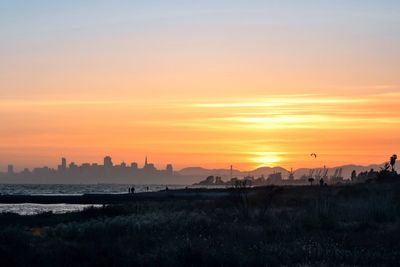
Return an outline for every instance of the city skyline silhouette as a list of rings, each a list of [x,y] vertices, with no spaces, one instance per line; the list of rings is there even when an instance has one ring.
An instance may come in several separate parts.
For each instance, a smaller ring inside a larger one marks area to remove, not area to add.
[[[92,163],[85,162],[78,164],[63,157],[60,160],[60,164],[56,166],[47,166],[28,168],[20,168],[17,171],[13,164],[8,164],[5,171],[0,170],[0,183],[58,183],[63,184],[74,183],[83,183],[87,184],[96,183],[135,184],[152,184],[156,183],[165,184],[191,184],[200,182],[204,177],[218,177],[228,183],[232,178],[237,179],[245,179],[252,177],[251,179],[268,178],[269,176],[276,181],[274,174],[280,173],[279,183],[285,183],[293,178],[295,183],[304,183],[304,178],[310,176],[310,172],[320,173],[324,170],[332,177],[340,177],[345,182],[350,180],[354,173],[359,174],[373,170],[379,170],[385,164],[370,164],[365,166],[352,164],[337,166],[319,166],[311,168],[286,169],[280,166],[262,167],[254,169],[241,170],[236,168],[232,165],[220,168],[210,169],[204,168],[199,165],[191,166],[187,166],[181,169],[175,170],[171,163],[166,164],[165,168],[158,168],[145,156],[141,165],[136,162],[127,163],[124,161],[117,163],[113,161],[112,157],[107,155],[103,157],[102,165],[96,162]]]

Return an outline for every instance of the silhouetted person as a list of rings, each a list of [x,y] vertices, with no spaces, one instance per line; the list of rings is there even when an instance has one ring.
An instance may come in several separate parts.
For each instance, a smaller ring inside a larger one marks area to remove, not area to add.
[[[147,185],[146,189],[147,193],[149,191],[149,187]]]
[[[165,190],[168,191],[169,189],[167,185]]]
[[[135,192],[135,188],[133,186],[131,189],[131,193],[134,194]]]
[[[319,182],[321,187],[324,185],[324,181],[322,177]]]
[[[128,192],[131,193],[131,187],[128,187]]]

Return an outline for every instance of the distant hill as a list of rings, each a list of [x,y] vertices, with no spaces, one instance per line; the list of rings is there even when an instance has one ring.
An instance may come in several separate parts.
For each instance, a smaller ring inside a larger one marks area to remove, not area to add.
[[[178,171],[180,175],[189,176],[198,176],[199,174],[208,175],[219,175],[217,176],[226,175],[230,175],[230,169],[208,169],[200,167],[188,167]],[[238,170],[235,170],[234,168],[233,173],[239,174],[242,173]]]
[[[228,181],[230,178],[230,169],[210,169],[199,167],[189,167],[175,172],[178,182],[193,183],[198,182],[209,176],[220,176],[224,181]],[[256,169],[248,171],[242,171],[234,169],[231,176],[241,178],[248,175],[253,176],[257,178],[263,175],[266,177],[272,173],[281,172],[284,179],[288,178],[289,170],[281,167],[261,167]],[[349,164],[335,167],[328,168],[328,176],[332,176],[337,168],[342,168],[342,175],[345,179],[349,179],[353,170],[354,170],[358,173],[365,171],[369,171],[370,169],[379,170],[383,164],[373,164],[365,166]],[[297,179],[304,175],[308,174],[311,168],[301,168],[294,171],[295,178]]]

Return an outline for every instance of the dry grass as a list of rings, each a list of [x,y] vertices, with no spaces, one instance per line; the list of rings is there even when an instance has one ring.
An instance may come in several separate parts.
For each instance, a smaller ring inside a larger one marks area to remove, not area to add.
[[[341,265],[346,266],[363,265],[367,266],[388,265],[396,265],[400,260],[400,251],[397,244],[400,239],[399,185],[362,185],[357,187],[313,188],[307,187],[263,188],[245,197],[235,198],[236,191],[231,199],[214,201],[187,201],[147,202],[110,206],[62,215],[45,214],[36,216],[21,216],[6,214],[0,215],[0,266],[18,265],[97,266],[243,266],[322,266]],[[40,229],[40,234],[36,234],[32,229]]]

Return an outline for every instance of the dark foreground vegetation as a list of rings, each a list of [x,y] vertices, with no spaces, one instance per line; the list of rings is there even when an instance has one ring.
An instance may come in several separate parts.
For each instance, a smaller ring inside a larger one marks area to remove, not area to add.
[[[26,265],[51,266],[279,266],[329,266],[333,265],[352,266],[397,266],[400,262],[400,183],[391,183],[328,187],[309,186],[301,187],[268,187],[256,189],[231,189],[229,197],[215,200],[187,200],[145,201],[108,205],[101,208],[92,208],[79,212],[58,215],[49,213],[32,216],[22,216],[11,214],[0,214],[0,266]]]

